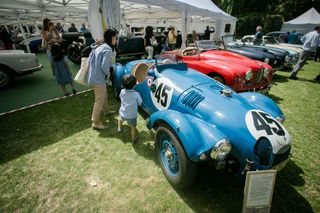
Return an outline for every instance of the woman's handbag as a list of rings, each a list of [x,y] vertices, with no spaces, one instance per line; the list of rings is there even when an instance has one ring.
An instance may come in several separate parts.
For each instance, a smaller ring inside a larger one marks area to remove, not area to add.
[[[81,60],[81,66],[79,70],[74,79],[74,81],[75,81],[80,84],[86,86],[88,86],[87,77],[88,72],[89,68],[89,64],[88,59],[87,57],[83,57]]]
[[[158,45],[157,40],[153,38],[151,38],[150,41],[151,41],[151,45],[154,47],[157,47]]]

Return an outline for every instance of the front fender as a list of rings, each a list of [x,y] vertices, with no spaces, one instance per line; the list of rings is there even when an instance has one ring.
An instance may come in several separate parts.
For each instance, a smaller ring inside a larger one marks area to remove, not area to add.
[[[199,161],[200,154],[205,153],[208,157],[212,148],[217,142],[227,137],[219,131],[215,126],[208,123],[192,115],[188,114],[184,114],[180,112],[173,110],[165,110],[163,111],[158,111],[151,115],[147,124],[148,129],[155,128],[162,122],[163,122],[169,125],[179,138],[186,153],[189,159],[196,162]]]
[[[271,116],[275,118],[279,118],[284,119],[285,117],[282,111],[279,107],[273,100],[266,96],[262,94],[253,92],[245,92],[243,93],[239,93],[240,97],[241,96],[247,101],[251,104],[257,107],[271,115]]]

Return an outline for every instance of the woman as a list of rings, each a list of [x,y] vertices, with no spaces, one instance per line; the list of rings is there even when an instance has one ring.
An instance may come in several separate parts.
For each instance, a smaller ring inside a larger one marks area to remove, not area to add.
[[[199,36],[197,34],[195,30],[193,30],[192,33],[192,42],[194,43],[199,40]]]
[[[103,125],[100,119],[101,112],[105,112],[107,115],[107,96],[106,79],[110,74],[110,69],[114,61],[115,55],[114,57],[114,52],[117,39],[117,32],[111,29],[107,29],[104,34],[104,41],[101,45],[101,43],[94,44],[91,46],[92,50],[89,57],[89,63],[88,80],[88,84],[92,86],[94,91],[95,96],[95,100],[93,108],[92,117],[92,129],[106,129],[108,126]]]
[[[148,54],[148,55],[147,59],[151,59],[153,58],[154,48],[153,46],[155,42],[156,42],[154,37],[153,34],[153,27],[151,26],[147,26],[145,32],[146,33],[144,39],[144,43],[145,49]]]
[[[168,46],[171,51],[174,50],[175,50],[176,46],[177,38],[177,33],[174,26],[172,26],[171,25],[170,30],[167,37]]]
[[[51,68],[53,75],[55,74],[54,71],[54,64],[51,52],[51,46],[54,44],[60,44],[61,42],[61,38],[59,32],[55,30],[54,24],[50,19],[46,18],[43,21],[43,27],[42,25],[41,35],[45,45],[50,62]]]

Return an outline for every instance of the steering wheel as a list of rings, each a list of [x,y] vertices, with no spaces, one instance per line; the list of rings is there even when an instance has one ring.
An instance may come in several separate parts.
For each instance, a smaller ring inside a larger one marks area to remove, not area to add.
[[[192,56],[196,55],[197,51],[198,50],[194,47],[190,48],[188,48],[184,49],[182,55],[185,56]]]

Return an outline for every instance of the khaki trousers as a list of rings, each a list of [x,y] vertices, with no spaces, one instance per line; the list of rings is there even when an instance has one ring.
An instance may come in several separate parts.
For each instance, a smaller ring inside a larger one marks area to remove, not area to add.
[[[107,90],[106,85],[94,85],[93,88],[95,96],[95,100],[93,108],[92,117],[93,118],[91,118],[93,122],[101,122],[100,119],[101,112],[107,110]]]

